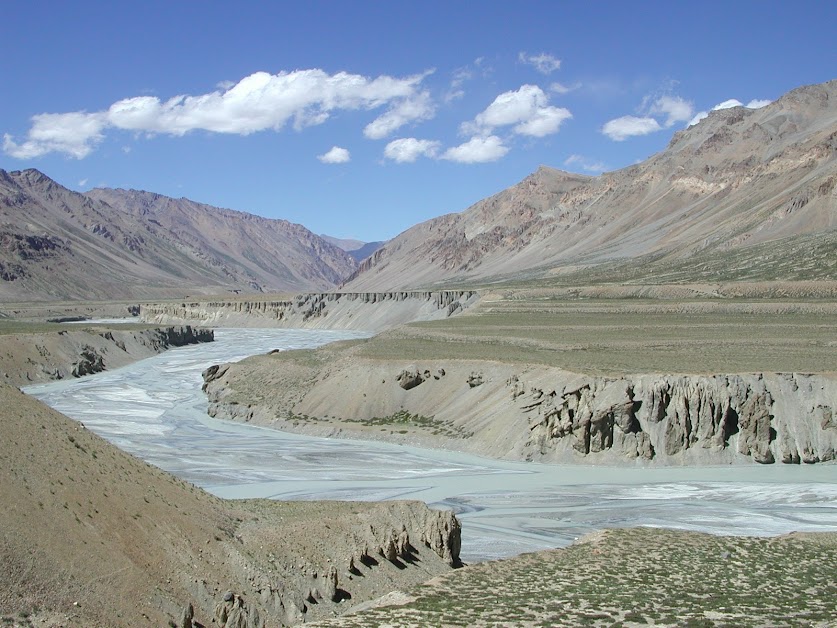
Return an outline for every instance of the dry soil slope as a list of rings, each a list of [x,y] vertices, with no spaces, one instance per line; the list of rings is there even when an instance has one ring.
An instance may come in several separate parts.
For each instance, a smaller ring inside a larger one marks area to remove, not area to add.
[[[0,170],[0,297],[7,301],[19,301],[67,298],[99,299],[180,297],[192,293],[216,293],[229,290],[246,292],[327,289],[351,272],[356,263],[349,255],[300,226],[194,203],[184,199],[176,200],[145,193],[101,190],[86,196],[67,189],[35,169],[9,172]]]
[[[478,203],[461,213],[447,215],[422,223],[397,236],[364,262],[343,288],[351,290],[387,290],[479,281],[491,278],[526,278],[546,276],[556,270],[620,260],[651,259],[671,263],[702,254],[715,257],[769,242],[781,242],[805,234],[834,234],[837,220],[837,81],[795,89],[771,104],[755,111],[741,107],[716,111],[696,125],[675,134],[666,150],[635,166],[590,178],[543,167],[514,187]],[[810,250],[811,242],[796,251]]]
[[[71,420],[4,384],[0,384],[0,427],[0,500],[0,615],[5,623],[36,618],[49,625],[98,626],[164,626],[179,620],[184,607],[194,603],[196,621],[225,625],[220,616],[236,617],[246,610],[252,626],[256,611],[268,624],[333,614],[348,606],[344,600],[361,601],[448,570],[458,556],[459,526],[452,514],[436,512],[412,501],[381,504],[333,503],[224,502],[124,453]],[[236,595],[225,605],[222,600],[228,589]]]

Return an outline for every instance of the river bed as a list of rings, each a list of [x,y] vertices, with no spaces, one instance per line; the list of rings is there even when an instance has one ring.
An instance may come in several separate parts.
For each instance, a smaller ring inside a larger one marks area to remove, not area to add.
[[[207,401],[201,390],[201,371],[209,366],[276,349],[310,348],[341,339],[364,337],[363,333],[342,331],[255,329],[218,329],[213,343],[177,348],[120,369],[82,378],[28,387],[24,390],[131,453],[224,498],[323,499],[359,500],[420,499],[436,507],[455,509],[463,525],[462,560],[472,562],[568,544],[582,534],[607,527],[658,526],[725,534],[772,535],[795,531],[837,530],[837,465],[768,465],[686,468],[618,468],[498,461],[456,452],[421,449],[383,443],[317,438],[214,419],[206,415]]]

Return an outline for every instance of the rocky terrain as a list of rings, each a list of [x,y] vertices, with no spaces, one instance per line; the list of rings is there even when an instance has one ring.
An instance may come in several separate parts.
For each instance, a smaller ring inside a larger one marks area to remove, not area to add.
[[[100,627],[125,626],[224,626],[231,628],[274,626],[327,617],[394,589],[411,586],[448,570],[458,562],[459,523],[451,513],[437,512],[415,502],[364,503],[328,502],[223,501],[134,458],[72,421],[7,385],[0,383],[0,420],[5,438],[0,439],[0,496],[6,506],[0,512],[0,611],[3,624]]]
[[[354,270],[356,262],[350,255],[299,225],[205,205],[185,199],[174,199],[146,192],[100,189],[81,194],[68,190],[37,170],[0,172],[0,296],[5,301],[182,297],[189,294],[214,294],[234,292],[269,292],[329,289]]]
[[[214,336],[213,330],[193,328],[189,326],[160,328],[116,328],[112,326],[60,325],[4,325],[0,322],[0,379],[11,386],[21,386],[70,377],[79,377],[119,367],[140,359],[149,357],[170,348],[212,341]]]
[[[480,298],[475,291],[458,291],[366,293],[329,293],[301,294],[282,300],[249,298],[171,303],[141,304],[139,315],[142,321],[157,324],[185,324],[254,327],[276,327],[350,329],[377,331],[400,324],[420,320],[431,320],[449,317],[463,312]]]
[[[835,279],[837,208],[837,81],[797,88],[764,108],[753,110],[740,107],[715,111],[697,124],[674,134],[667,149],[636,165],[596,177],[578,175],[543,167],[517,185],[458,213],[439,217],[412,227],[375,252],[341,288],[354,291],[410,289],[538,279],[556,283],[580,280],[661,282],[786,279]]]
[[[704,534],[646,528],[601,531],[584,537],[568,548],[522,555],[511,559],[482,563],[435,579],[412,589],[396,592],[349,615],[312,625],[352,627],[473,626],[708,626],[832,626],[837,615],[837,589],[836,584],[837,534],[795,534],[774,538],[718,537]]]

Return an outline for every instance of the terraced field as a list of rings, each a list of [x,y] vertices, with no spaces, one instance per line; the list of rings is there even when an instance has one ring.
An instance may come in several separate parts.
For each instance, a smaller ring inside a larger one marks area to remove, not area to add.
[[[412,324],[380,335],[362,344],[360,356],[378,359],[481,359],[505,362],[542,364],[590,374],[667,373],[802,372],[837,372],[837,299],[681,299],[597,299],[559,298],[547,292],[538,297],[520,293],[484,297],[472,313],[439,321]]]

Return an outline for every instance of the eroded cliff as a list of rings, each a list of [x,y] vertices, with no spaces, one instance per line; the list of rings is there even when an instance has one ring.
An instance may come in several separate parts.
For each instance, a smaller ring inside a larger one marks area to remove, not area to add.
[[[647,464],[810,463],[832,461],[837,453],[837,381],[833,376],[796,373],[756,373],[701,375],[646,374],[616,377],[583,375],[545,366],[504,364],[477,360],[453,360],[411,364],[386,360],[364,360],[346,356],[318,363],[309,357],[275,354],[208,369],[204,374],[211,415],[312,434],[382,440],[469,451],[503,458],[558,462],[579,462],[609,464]]]
[[[400,292],[317,293],[299,294],[287,299],[267,300],[214,300],[172,303],[142,304],[140,310],[141,321],[158,324],[176,324],[217,325],[221,326],[350,329],[375,331],[412,321],[444,318],[465,310],[479,299],[478,293],[471,291],[398,291]]]
[[[100,327],[90,327],[50,332],[0,335],[0,379],[9,384],[18,386],[71,377],[79,377],[122,366],[159,353],[169,348],[213,341],[214,331],[207,329],[200,329],[187,325],[152,329],[111,329]]]

